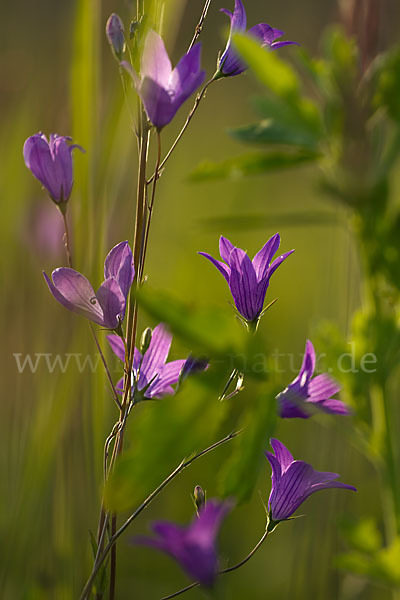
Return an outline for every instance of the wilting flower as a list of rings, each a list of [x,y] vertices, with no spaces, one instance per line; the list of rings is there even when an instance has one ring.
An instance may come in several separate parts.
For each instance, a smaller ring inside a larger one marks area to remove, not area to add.
[[[85,151],[77,144],[70,145],[71,138],[54,134],[50,134],[50,141],[48,142],[44,134],[38,133],[28,138],[25,142],[23,152],[25,163],[32,173],[42,184],[48,192],[52,200],[58,204],[64,203],[68,201],[72,190],[73,182],[72,150],[77,147],[83,152]]]
[[[135,73],[130,64],[125,61],[120,64],[131,74],[138,93],[142,100],[148,117],[155,127],[159,130],[170,122],[180,107],[202,83],[205,77],[205,71],[200,71],[200,64],[201,44],[194,45],[189,52],[182,57],[173,70],[162,39],[157,33],[151,30],[147,35],[141,60],[141,79]]]
[[[244,7],[241,0],[235,0],[235,6],[233,14],[228,9],[221,9],[221,11],[228,15],[231,20],[231,24],[230,33],[226,47],[218,62],[218,70],[221,76],[233,76],[242,73],[247,67],[239,57],[232,47],[232,36],[236,33],[246,32],[246,15]],[[265,23],[261,23],[249,28],[248,33],[259,40],[262,46],[267,46],[271,49],[276,49],[286,45],[296,44],[296,42],[286,41],[276,42],[284,33],[284,32],[274,28]]]
[[[174,394],[174,388],[171,386],[179,381],[181,372],[187,360],[183,359],[166,362],[169,352],[172,340],[172,336],[168,331],[163,324],[159,323],[153,330],[151,336],[151,340],[144,355],[136,348],[135,349],[132,370],[132,393],[138,392],[142,392],[145,398],[159,398],[168,394]],[[107,338],[113,351],[121,361],[125,361],[125,346],[123,341],[118,335],[109,335]],[[123,390],[124,379],[122,378],[116,385],[117,392]]]
[[[127,297],[135,275],[132,252],[127,241],[118,244],[107,255],[104,265],[104,280],[96,293],[90,283],[84,275],[71,268],[58,268],[52,272],[52,282],[44,272],[45,278],[49,288],[55,299],[67,309],[79,314],[108,329],[118,330],[125,314]]]
[[[275,453],[265,452],[272,469],[272,487],[268,503],[269,517],[270,521],[269,525],[272,529],[276,523],[289,518],[310,495],[321,490],[331,488],[342,488],[357,491],[355,487],[336,481],[339,475],[335,473],[315,471],[311,465],[303,461],[295,460],[287,448],[278,439],[271,439],[270,443]]]
[[[116,13],[112,13],[108,19],[106,25],[106,35],[115,56],[120,62],[125,51],[125,42],[124,27],[121,19]]]
[[[199,252],[213,263],[223,275],[227,281],[238,311],[247,323],[256,326],[261,315],[270,278],[277,268],[294,250],[289,251],[277,258],[271,263],[272,258],[280,246],[280,237],[278,233],[269,239],[260,251],[254,257],[252,262],[244,250],[236,247],[227,239],[222,236],[220,237],[219,248],[221,257],[224,262],[217,260],[207,253]]]
[[[280,408],[280,416],[283,418],[309,418],[312,414],[311,410],[313,407],[328,413],[344,415],[351,414],[349,409],[341,400],[330,398],[340,390],[340,385],[332,378],[326,374],[322,374],[318,375],[312,379],[315,368],[315,351],[313,345],[310,340],[307,340],[303,362],[298,376],[290,383],[286,389],[277,396]]]
[[[160,550],[172,556],[186,572],[189,576],[207,587],[212,587],[218,571],[218,563],[216,547],[216,539],[222,520],[230,509],[232,505],[228,502],[221,503],[217,500],[210,500],[200,509],[199,513],[187,528],[168,522],[157,522],[153,524],[153,529],[159,538],[137,538],[137,542]]]

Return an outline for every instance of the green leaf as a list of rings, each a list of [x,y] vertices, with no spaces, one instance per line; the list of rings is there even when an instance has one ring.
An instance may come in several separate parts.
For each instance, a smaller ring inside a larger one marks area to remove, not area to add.
[[[214,307],[205,307],[199,308],[188,305],[170,294],[152,290],[145,285],[138,295],[138,302],[155,320],[167,323],[174,334],[178,335],[181,339],[194,353],[211,357],[224,358],[245,346],[246,333],[243,327],[236,322],[233,312],[225,310],[219,310]]]
[[[144,402],[136,408],[133,422],[128,424],[125,434],[125,448],[106,487],[105,498],[108,507],[119,512],[139,506],[148,494],[158,486],[182,460],[196,452],[202,450],[224,436],[219,433],[220,426],[230,408],[230,403],[217,400],[217,390],[222,388],[223,382],[219,374],[210,368],[207,372],[185,381],[179,393],[154,402]]]
[[[378,69],[377,78],[376,91],[374,99],[374,103],[377,108],[384,107],[392,119],[396,121],[400,121],[400,79],[399,75],[400,69],[400,48],[398,47],[388,53],[382,58],[381,63]]]
[[[368,555],[357,552],[351,552],[338,556],[335,562],[338,567],[357,574],[366,576],[373,580],[398,588],[400,585],[400,539],[398,536],[390,545],[377,551],[374,555]]]
[[[281,99],[269,96],[255,98],[253,102],[257,111],[264,117],[290,129],[301,132],[314,140],[314,144],[318,144],[323,133],[322,118],[319,107],[312,101],[306,97],[298,98],[294,104],[288,103]]]
[[[374,519],[370,518],[361,519],[357,521],[349,517],[343,517],[340,527],[341,531],[347,542],[352,548],[364,553],[370,554],[378,551],[381,547],[383,542],[381,534]]]
[[[230,179],[235,180],[245,176],[262,174],[267,172],[304,165],[313,162],[318,159],[319,154],[311,151],[300,151],[296,152],[288,152],[252,153],[228,159],[218,163],[214,163],[210,161],[203,161],[190,175],[189,180],[193,182],[222,179]]]
[[[271,119],[265,119],[259,123],[245,126],[235,130],[230,131],[231,135],[243,142],[265,145],[274,144],[297,146],[306,150],[311,150],[316,151],[318,146],[319,140],[311,133],[303,129],[297,128],[280,123]]]
[[[269,89],[278,96],[292,99],[299,96],[300,86],[299,80],[294,70],[278,56],[278,54],[267,49],[261,47],[259,43],[250,36],[242,34],[237,34],[233,36],[233,42],[238,52],[259,80]]]
[[[239,503],[248,500],[251,495],[256,484],[261,468],[267,466],[265,459],[264,452],[270,437],[273,433],[276,425],[276,410],[275,391],[269,386],[261,393],[257,393],[252,402],[245,412],[242,434],[233,441],[231,458],[222,470],[220,487],[221,494],[225,497],[234,496]]]

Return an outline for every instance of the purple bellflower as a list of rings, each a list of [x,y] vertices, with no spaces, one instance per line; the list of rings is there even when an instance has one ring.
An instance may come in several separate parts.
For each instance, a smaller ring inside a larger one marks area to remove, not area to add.
[[[228,9],[221,9],[221,11],[228,15],[231,21],[231,25],[230,32],[226,47],[218,61],[218,71],[221,77],[238,75],[247,69],[246,64],[240,59],[235,51],[232,47],[232,36],[236,33],[242,33],[246,31],[246,15],[242,0],[235,0],[235,6],[233,14]],[[296,44],[296,42],[286,41],[277,42],[277,39],[284,35],[284,32],[274,28],[265,23],[261,23],[249,28],[248,33],[260,41],[262,46],[266,46],[273,50],[288,45]]]
[[[72,149],[77,148],[84,152],[80,145],[74,144],[70,145],[71,138],[54,134],[50,134],[50,141],[48,142],[44,134],[38,133],[28,138],[24,143],[23,152],[25,163],[28,168],[47,190],[52,200],[62,208],[69,199],[72,190],[73,180]]]
[[[207,587],[212,587],[218,572],[218,563],[216,547],[216,539],[222,520],[232,506],[229,502],[220,502],[216,500],[209,500],[199,511],[199,513],[186,528],[169,522],[157,522],[153,524],[153,529],[159,538],[137,538],[137,542],[160,550],[172,556],[180,565],[190,577]]]
[[[219,248],[221,257],[224,262],[217,260],[207,253],[199,252],[214,264],[227,281],[237,309],[239,313],[250,329],[256,329],[259,320],[262,315],[265,297],[271,276],[279,266],[294,250],[284,253],[271,263],[272,258],[280,246],[280,237],[278,233],[269,239],[260,251],[254,257],[252,261],[244,250],[236,247],[227,239],[222,236],[220,237]]]
[[[107,255],[104,265],[104,280],[96,293],[86,277],[74,269],[61,267],[52,272],[52,282],[47,275],[43,273],[51,293],[58,302],[68,309],[83,316],[105,328],[120,331],[120,327],[125,315],[127,297],[135,275],[132,252],[127,241],[117,244]]]
[[[166,362],[169,352],[172,340],[172,336],[162,323],[156,326],[152,332],[150,343],[143,356],[137,348],[135,348],[132,371],[132,386],[131,390],[133,395],[137,392],[142,392],[144,399],[159,398],[165,395],[170,394],[174,394],[174,388],[171,386],[179,381],[181,372],[187,362],[183,359]],[[109,335],[107,338],[113,351],[121,361],[125,362],[125,346],[123,340],[117,335]],[[123,391],[124,378],[121,378],[116,385],[117,392]]]
[[[310,495],[318,491],[330,488],[340,488],[357,491],[355,487],[336,481],[339,475],[335,473],[315,471],[311,465],[303,461],[295,460],[287,448],[278,439],[271,439],[270,443],[275,453],[265,452],[272,469],[272,487],[268,502],[269,520],[268,529],[272,530],[278,522],[288,519]]]
[[[173,69],[162,39],[157,33],[151,30],[146,38],[141,59],[141,79],[135,73],[130,64],[124,61],[120,64],[131,74],[138,93],[142,100],[149,119],[156,128],[160,130],[171,121],[180,107],[204,81],[205,71],[200,70],[201,43],[195,44],[188,53],[182,57],[175,68]]]
[[[330,397],[340,391],[340,386],[333,378],[326,374],[321,374],[312,378],[315,368],[316,357],[314,347],[310,340],[307,340],[302,366],[298,375],[277,398],[279,404],[280,416],[283,418],[309,418],[312,414],[312,409],[318,409],[331,414],[347,415],[351,413],[350,409],[342,401]]]
[[[106,25],[106,35],[112,50],[117,60],[121,61],[123,55],[125,51],[126,46],[125,42],[124,27],[121,19],[116,13],[112,13],[108,19]]]

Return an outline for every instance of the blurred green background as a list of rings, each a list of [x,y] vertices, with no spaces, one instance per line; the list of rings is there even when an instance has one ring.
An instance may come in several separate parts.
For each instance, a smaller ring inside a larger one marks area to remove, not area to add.
[[[117,416],[100,366],[93,372],[86,366],[82,375],[74,358],[64,373],[57,364],[50,373],[44,356],[33,373],[27,368],[20,374],[15,355],[60,355],[64,362],[66,353],[97,356],[86,323],[58,306],[50,296],[40,273],[64,264],[59,214],[22,162],[23,140],[37,131],[70,135],[87,150],[85,155],[75,154],[75,184],[68,211],[73,224],[73,251],[76,267],[99,283],[105,253],[119,241],[132,238],[137,157],[129,114],[124,105],[119,75],[104,34],[106,18],[116,10],[128,25],[133,8],[129,1],[72,0],[68,2],[9,3],[2,7],[0,46],[1,215],[0,226],[3,325],[2,398],[0,409],[2,489],[0,496],[1,596],[7,599],[76,598],[90,569],[89,529],[96,530],[101,489],[103,442]],[[269,295],[280,300],[261,322],[259,334],[268,350],[284,354],[282,380],[285,386],[294,376],[289,367],[288,352],[299,368],[306,338],[322,320],[332,320],[347,335],[351,315],[361,300],[359,261],[348,226],[346,210],[326,200],[316,185],[316,173],[313,167],[251,178],[196,184],[187,182],[188,175],[203,159],[218,160],[241,153],[242,147],[227,134],[227,130],[256,120],[250,99],[261,90],[250,73],[213,85],[160,181],[146,270],[153,288],[172,292],[194,306],[213,306],[230,311],[228,290],[222,278],[196,251],[203,250],[216,255],[220,233],[253,255],[273,233],[280,231],[283,251],[297,249],[272,281]],[[311,498],[299,512],[308,516],[282,525],[247,566],[222,580],[222,597],[236,599],[389,599],[389,590],[335,569],[334,557],[345,548],[338,528],[343,515],[381,515],[377,475],[351,445],[340,423],[313,420],[280,422],[276,433],[296,457],[311,462],[316,469],[335,471],[360,490],[356,496],[335,491]],[[127,544],[133,534],[146,532],[153,517],[188,522],[193,512],[190,493],[199,482],[211,497],[219,491],[214,472],[230,453],[228,447],[190,467],[138,520],[118,546],[118,598],[159,598],[187,583],[179,568],[163,555]],[[336,0],[313,0],[274,2],[246,1],[249,26],[265,20],[316,55],[323,29],[340,18]],[[257,489],[266,501],[270,487],[270,472],[267,462],[251,500],[237,508],[225,522],[220,541],[221,556],[231,564],[249,552],[262,533],[264,512]],[[175,63],[188,45],[203,5],[202,0],[169,0],[166,4],[164,35]],[[217,53],[224,47],[228,20],[217,10],[234,2],[212,2],[203,33],[203,64],[210,76],[214,72]],[[399,4],[394,0],[386,2],[380,34],[382,48],[398,37]],[[190,100],[163,134],[164,149],[172,142],[190,105]],[[172,348],[172,358],[184,356],[191,350],[176,339]],[[283,49],[283,56],[294,58],[297,50]],[[155,324],[142,312],[141,325]],[[232,401],[247,402],[246,391]],[[119,378],[119,366],[112,362],[115,378]],[[191,598],[202,598],[202,593],[194,589]]]

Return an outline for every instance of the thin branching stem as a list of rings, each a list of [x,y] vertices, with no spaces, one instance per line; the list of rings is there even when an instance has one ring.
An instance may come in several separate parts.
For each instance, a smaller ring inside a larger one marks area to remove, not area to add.
[[[198,23],[196,26],[194,34],[191,42],[187,51],[188,52],[191,50],[200,35],[203,28],[204,22],[207,16],[208,10],[211,3],[211,0],[206,0],[205,4]]]
[[[69,230],[67,216],[67,210],[66,205],[62,204],[60,208],[60,212],[62,216],[64,225],[64,244],[66,255],[68,267],[72,269],[72,255],[71,250]]]
[[[144,501],[112,536],[101,554],[95,560],[92,572],[80,596],[80,600],[85,600],[89,597],[93,583],[101,566],[118,539],[136,518],[140,515],[142,511],[146,509],[153,500],[175,477],[196,460],[212,451],[231,440],[241,433],[241,430],[231,433],[215,443],[186,460],[183,460],[168,476]]]
[[[161,162],[159,166],[159,177],[161,171],[170,157],[180,140],[185,132],[193,117],[196,111],[208,88],[213,82],[217,80],[215,75],[209,80],[208,80],[201,90],[197,95],[193,106],[187,117],[185,122],[183,126],[175,140],[164,158]],[[155,171],[148,181],[148,185],[154,180],[155,176]]]
[[[148,211],[146,224],[144,230],[144,237],[143,241],[139,275],[139,279],[142,280],[143,276],[149,236],[154,204],[156,188],[157,183],[159,176],[159,172],[161,160],[161,138],[160,131],[157,130],[157,139],[158,147],[156,163],[154,172],[155,176],[153,182],[150,201],[147,207]]]

